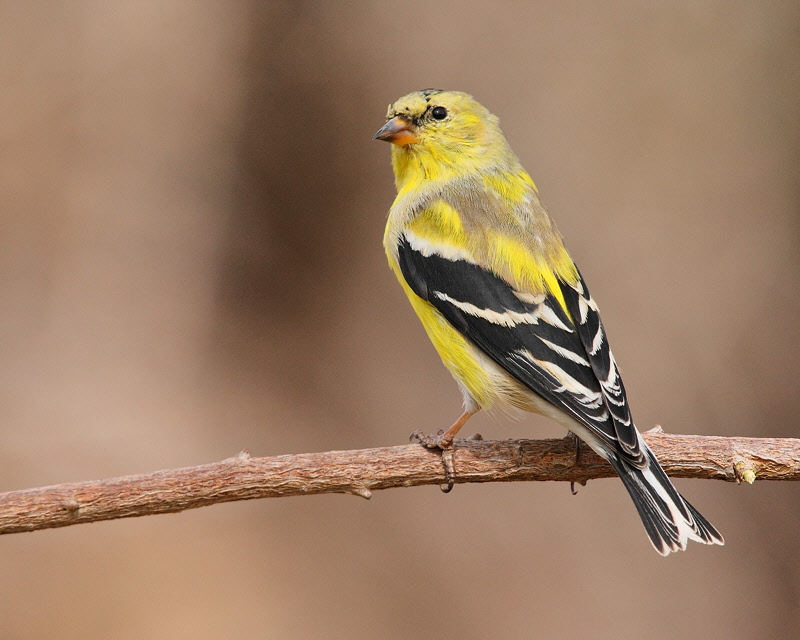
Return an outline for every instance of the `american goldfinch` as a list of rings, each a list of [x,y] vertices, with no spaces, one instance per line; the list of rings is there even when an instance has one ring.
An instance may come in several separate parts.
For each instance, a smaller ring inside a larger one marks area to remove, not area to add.
[[[677,492],[632,422],[624,388],[595,302],[564,245],[562,237],[540,199],[535,185],[506,141],[496,117],[466,93],[429,89],[408,94],[389,106],[386,123],[373,137],[392,143],[392,159],[397,195],[389,213],[384,239],[388,261],[443,362],[455,378],[463,395],[464,413],[446,432],[422,438],[426,447],[450,448],[457,432],[479,409],[516,408],[549,416],[579,437],[614,467],[631,496],[655,550],[662,555],[685,548],[689,539],[708,544],[725,544],[716,529]]]

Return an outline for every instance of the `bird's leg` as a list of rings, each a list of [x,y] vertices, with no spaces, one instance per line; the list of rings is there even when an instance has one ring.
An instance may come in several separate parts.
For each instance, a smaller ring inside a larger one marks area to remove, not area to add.
[[[580,454],[581,440],[576,434],[569,430],[567,437],[573,441],[575,452],[574,464],[575,466],[579,465],[580,458]]]
[[[439,449],[444,450],[452,448],[453,442],[456,435],[470,417],[477,413],[477,411],[465,411],[453,425],[446,431],[439,430],[437,434],[424,434],[420,429],[411,434],[411,440],[415,440],[428,449]]]
[[[576,467],[579,463],[580,454],[581,440],[576,434],[569,430],[567,438],[572,440],[575,448],[575,455],[574,464]],[[578,494],[577,490],[575,488],[575,481],[570,482],[570,490],[573,496]]]
[[[476,411],[465,411],[453,425],[446,431],[439,430],[437,434],[424,434],[420,429],[411,434],[411,440],[416,440],[425,447],[429,449],[439,449],[442,453],[442,459],[446,484],[441,486],[442,491],[446,493],[452,490],[454,483],[455,474],[454,461],[454,449],[453,442],[457,433],[471,416],[478,412]]]

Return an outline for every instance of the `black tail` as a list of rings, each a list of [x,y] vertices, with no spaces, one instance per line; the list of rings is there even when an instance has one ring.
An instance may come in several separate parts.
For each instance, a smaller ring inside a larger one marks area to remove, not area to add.
[[[677,491],[650,450],[642,442],[648,462],[646,469],[639,469],[613,456],[609,456],[609,460],[624,483],[635,505],[654,547],[659,554],[666,555],[673,551],[684,550],[689,539],[708,544],[724,544],[723,536],[690,504]]]

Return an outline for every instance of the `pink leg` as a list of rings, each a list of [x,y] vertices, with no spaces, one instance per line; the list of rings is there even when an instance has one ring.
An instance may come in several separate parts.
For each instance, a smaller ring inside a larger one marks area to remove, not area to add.
[[[416,439],[425,447],[431,449],[439,449],[443,450],[451,448],[456,435],[470,417],[476,414],[478,410],[471,412],[465,411],[451,427],[443,433],[441,431],[437,434],[424,434],[420,431],[415,431],[411,437]]]

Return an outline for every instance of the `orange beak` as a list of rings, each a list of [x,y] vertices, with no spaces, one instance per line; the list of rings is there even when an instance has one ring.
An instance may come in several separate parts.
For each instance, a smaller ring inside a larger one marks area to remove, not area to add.
[[[401,147],[410,144],[418,142],[418,138],[415,133],[413,123],[408,119],[403,116],[396,116],[387,122],[372,138],[387,141]]]

